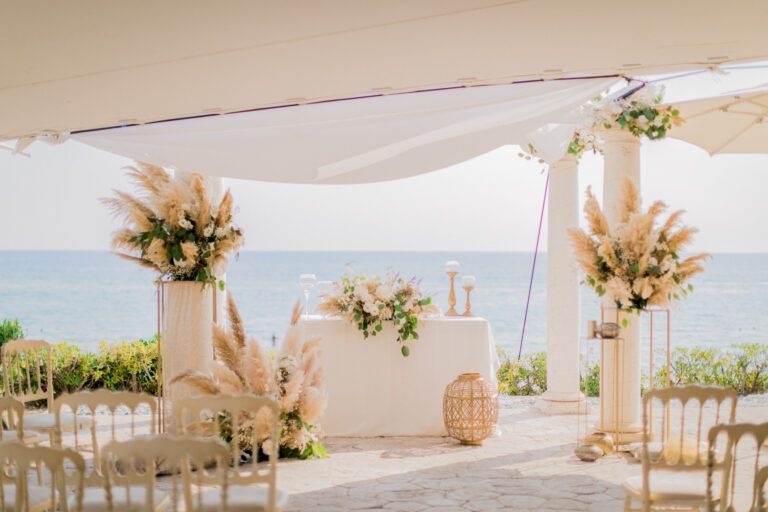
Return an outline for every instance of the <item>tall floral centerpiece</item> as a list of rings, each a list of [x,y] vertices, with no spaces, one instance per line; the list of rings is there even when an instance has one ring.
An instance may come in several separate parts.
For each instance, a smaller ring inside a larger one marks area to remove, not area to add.
[[[408,340],[419,340],[418,332],[419,318],[431,314],[440,314],[439,308],[432,303],[431,297],[424,297],[415,279],[404,280],[390,268],[383,279],[379,276],[352,276],[347,274],[339,281],[334,283],[334,289],[324,297],[324,301],[316,308],[322,313],[334,316],[339,316],[362,331],[363,337],[375,336],[382,331],[385,322],[392,322],[397,332],[397,340],[401,345],[401,354],[407,357],[410,353]]]
[[[102,201],[125,226],[114,234],[112,244],[118,256],[158,273],[161,319],[161,345],[163,412],[167,429],[173,431],[173,402],[193,393],[193,388],[183,383],[170,384],[173,377],[186,371],[207,369],[213,358],[213,344],[211,334],[217,300],[217,290],[225,287],[221,278],[226,268],[228,254],[236,251],[243,243],[242,231],[232,222],[232,195],[228,190],[217,205],[211,200],[202,176],[193,174],[181,179],[156,166],[140,163],[128,169],[128,176],[139,190],[135,195],[116,190],[113,196]]]
[[[210,394],[225,393],[266,395],[275,399],[280,407],[280,439],[270,439],[269,411],[263,408],[256,416],[239,420],[240,428],[252,435],[238,436],[245,444],[255,437],[258,446],[240,446],[244,450],[253,453],[255,458],[269,451],[268,443],[278,442],[280,457],[317,458],[325,457],[325,449],[319,441],[320,429],[316,422],[325,410],[327,400],[320,363],[320,338],[304,339],[297,325],[301,312],[298,302],[294,308],[292,318],[281,348],[273,357],[263,349],[254,337],[246,337],[240,315],[230,293],[228,300],[228,316],[231,328],[227,331],[217,325],[212,328],[216,359],[207,371],[188,371],[176,377],[175,381],[189,384],[199,393]],[[228,436],[226,428],[222,432],[227,440],[232,439],[230,423]]]
[[[662,201],[654,202],[645,212],[641,211],[641,203],[638,191],[631,179],[624,177],[620,201],[619,222],[616,226],[610,226],[596,199],[588,188],[584,210],[589,230],[570,229],[569,233],[576,261],[586,275],[585,283],[600,296],[609,296],[619,310],[638,313],[652,306],[665,308],[692,292],[694,286],[688,282],[694,276],[704,271],[702,262],[711,256],[703,253],[682,260],[680,254],[691,241],[697,229],[683,225],[681,221],[682,211],[673,212],[662,224],[659,219],[667,207]]]

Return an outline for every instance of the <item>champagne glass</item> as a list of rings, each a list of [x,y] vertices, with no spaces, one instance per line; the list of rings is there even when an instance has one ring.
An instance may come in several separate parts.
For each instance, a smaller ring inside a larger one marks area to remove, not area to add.
[[[315,286],[316,280],[315,274],[301,274],[299,278],[299,283],[304,290],[305,300],[305,318],[309,318],[309,298],[311,289]]]

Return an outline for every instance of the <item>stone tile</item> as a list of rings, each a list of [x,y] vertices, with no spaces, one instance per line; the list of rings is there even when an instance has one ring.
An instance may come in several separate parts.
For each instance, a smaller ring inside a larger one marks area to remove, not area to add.
[[[462,446],[450,439],[409,437],[387,438],[335,438],[325,440],[330,459],[303,461],[279,461],[278,466],[278,487],[292,495],[285,512],[309,510],[317,512],[370,511],[438,512],[531,511],[617,511],[623,509],[624,493],[621,487],[624,478],[640,474],[640,466],[621,455],[606,456],[594,463],[583,463],[573,456],[577,418],[573,416],[546,416],[533,408],[534,400],[528,397],[504,398],[500,413],[501,437],[489,440],[480,448]],[[749,407],[738,407],[738,421],[763,421],[768,415],[768,397],[759,398],[750,397]],[[160,478],[157,485],[168,487],[171,480]]]

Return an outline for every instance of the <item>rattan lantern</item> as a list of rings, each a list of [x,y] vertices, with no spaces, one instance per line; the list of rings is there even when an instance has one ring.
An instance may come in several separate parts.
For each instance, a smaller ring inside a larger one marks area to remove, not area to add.
[[[491,383],[484,380],[479,373],[466,373],[460,375],[446,387],[443,400],[443,412],[444,422],[449,435],[464,444],[471,445],[481,445],[483,440],[489,438],[494,434],[498,420],[498,393]]]

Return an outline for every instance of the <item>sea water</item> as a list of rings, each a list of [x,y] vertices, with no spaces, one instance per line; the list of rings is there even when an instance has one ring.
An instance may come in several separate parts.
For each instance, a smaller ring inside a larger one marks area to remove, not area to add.
[[[516,354],[522,341],[522,352],[546,350],[546,322],[558,322],[557,316],[546,318],[546,252],[537,256],[524,335],[523,327],[534,255],[530,253],[430,252],[243,252],[229,264],[226,282],[238,305],[248,334],[265,343],[281,339],[295,302],[304,298],[297,279],[301,273],[315,273],[318,280],[339,280],[349,263],[357,274],[383,275],[390,266],[403,277],[420,279],[423,292],[431,296],[443,310],[447,310],[449,282],[444,270],[446,260],[457,259],[461,265],[456,290],[458,312],[463,312],[466,296],[460,285],[461,275],[475,275],[478,281],[471,297],[474,314],[489,319],[497,345]],[[0,318],[19,318],[27,338],[73,342],[88,350],[97,350],[100,343],[152,337],[157,329],[157,301],[154,272],[136,266],[106,252],[52,251],[0,251]],[[671,311],[671,346],[725,347],[735,343],[768,343],[768,254],[717,254],[706,264],[707,272],[693,279],[694,292]],[[592,290],[582,287],[581,324],[584,335],[588,319],[600,320],[599,304]],[[662,343],[667,339],[664,316],[655,318],[654,343]],[[316,306],[318,299],[313,289],[310,299],[310,311]],[[644,336],[648,337],[649,323],[644,317]]]

